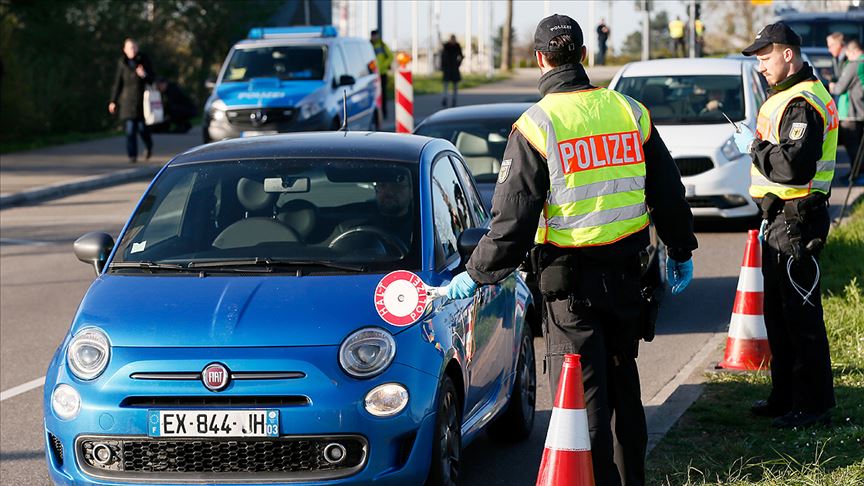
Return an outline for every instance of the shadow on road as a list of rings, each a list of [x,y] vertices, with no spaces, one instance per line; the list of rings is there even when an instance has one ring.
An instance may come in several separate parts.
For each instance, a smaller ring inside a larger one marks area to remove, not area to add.
[[[44,458],[44,450],[33,450],[29,451],[20,451],[6,452],[0,453],[0,462],[40,459]]]

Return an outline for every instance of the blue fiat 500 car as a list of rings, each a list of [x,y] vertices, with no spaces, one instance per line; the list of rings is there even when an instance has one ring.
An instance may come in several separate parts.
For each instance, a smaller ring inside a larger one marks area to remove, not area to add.
[[[460,153],[447,141],[411,135],[330,132],[232,140],[195,148],[169,161],[148,188],[116,243],[108,234],[89,233],[75,242],[76,257],[95,266],[97,274],[47,372],[44,399],[46,454],[50,477],[57,484],[196,483],[406,484],[456,484],[464,446],[485,429],[494,439],[526,439],[533,425],[536,378],[531,333],[525,315],[536,315],[530,292],[517,272],[463,300],[435,299],[416,321],[390,325],[379,314],[375,290],[390,271],[410,270],[430,286],[445,286],[462,268],[490,220]]]

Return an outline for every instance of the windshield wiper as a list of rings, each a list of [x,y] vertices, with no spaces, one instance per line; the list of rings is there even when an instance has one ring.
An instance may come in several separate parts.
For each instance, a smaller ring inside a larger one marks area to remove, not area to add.
[[[190,262],[187,268],[213,268],[236,267],[252,266],[265,267],[303,267],[318,266],[346,271],[359,272],[365,272],[366,267],[361,265],[354,265],[346,264],[325,260],[302,260],[276,259],[265,257],[257,257],[250,259],[245,259]]]
[[[140,261],[138,262],[114,262],[109,265],[109,269],[128,269],[126,268],[148,270],[152,271],[157,270],[165,270],[183,272],[196,272],[198,271],[182,265],[176,264],[159,263],[144,261]]]

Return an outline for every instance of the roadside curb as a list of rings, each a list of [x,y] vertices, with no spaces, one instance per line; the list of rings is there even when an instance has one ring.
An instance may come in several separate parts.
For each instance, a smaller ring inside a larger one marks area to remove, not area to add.
[[[7,195],[0,196],[0,210],[16,206],[54,199],[88,191],[107,187],[133,181],[151,178],[161,169],[162,165],[157,165],[123,170],[107,174],[93,176],[41,187]]]

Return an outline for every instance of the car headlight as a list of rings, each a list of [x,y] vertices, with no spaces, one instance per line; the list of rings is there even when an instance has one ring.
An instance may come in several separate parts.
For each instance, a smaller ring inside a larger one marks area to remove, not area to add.
[[[321,112],[324,108],[324,100],[317,100],[319,101],[304,102],[299,105],[300,111],[300,115],[301,119],[307,119],[313,117]]]
[[[77,378],[84,380],[92,380],[99,376],[107,366],[110,356],[110,344],[106,335],[103,331],[97,328],[85,328],[77,333],[72,339],[67,348],[67,361],[72,372]]]
[[[79,414],[81,406],[81,399],[79,394],[72,386],[65,384],[60,384],[53,390],[51,398],[52,409],[57,416],[64,420],[69,420],[75,418]]]
[[[211,119],[218,121],[222,121],[226,119],[226,112],[228,108],[224,101],[220,99],[217,99],[212,102],[210,109],[211,113]]]
[[[366,410],[371,414],[380,417],[385,417],[395,415],[404,409],[408,402],[409,397],[407,389],[403,385],[396,383],[387,383],[376,387],[369,392],[366,396],[364,402]]]
[[[734,137],[731,137],[725,141],[721,148],[721,153],[726,159],[731,161],[735,160],[744,155],[738,148],[734,141]]]
[[[384,329],[371,327],[359,330],[347,337],[340,347],[339,354],[339,362],[344,371],[350,375],[359,378],[368,378],[381,373],[389,366],[395,355],[395,342],[391,334]]]

